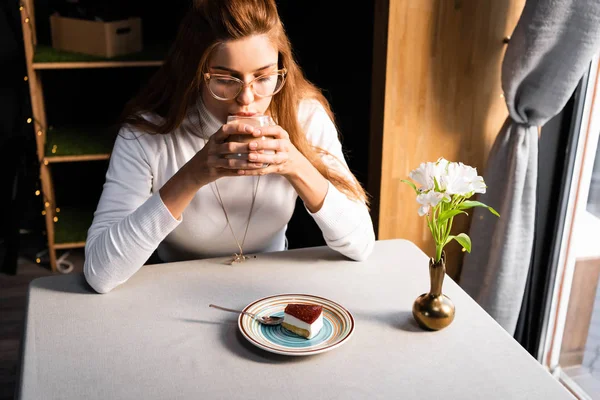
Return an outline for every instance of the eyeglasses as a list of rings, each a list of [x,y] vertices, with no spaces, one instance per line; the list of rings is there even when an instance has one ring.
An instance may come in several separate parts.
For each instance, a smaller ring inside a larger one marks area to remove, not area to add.
[[[228,75],[204,73],[204,79],[209,90],[212,96],[219,100],[231,100],[236,98],[246,86],[250,86],[254,94],[258,97],[269,97],[279,92],[284,85],[287,72],[287,68],[284,68],[273,72],[259,76],[255,78],[247,84],[237,78]]]

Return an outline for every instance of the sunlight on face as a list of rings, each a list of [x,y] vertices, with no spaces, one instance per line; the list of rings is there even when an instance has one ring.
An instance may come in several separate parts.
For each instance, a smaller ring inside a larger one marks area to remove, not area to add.
[[[208,62],[208,72],[212,74],[221,74],[235,77],[247,83],[251,81],[256,77],[278,70],[278,51],[266,35],[256,35],[237,40],[225,42],[214,50]],[[242,114],[264,114],[273,97],[256,97],[248,85],[241,91],[235,99],[223,101],[213,97],[205,84],[202,89],[202,99],[208,110],[224,124],[229,115]]]

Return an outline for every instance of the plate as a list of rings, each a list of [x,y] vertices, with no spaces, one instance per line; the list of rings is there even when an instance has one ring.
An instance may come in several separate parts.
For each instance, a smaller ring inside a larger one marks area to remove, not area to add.
[[[241,314],[238,320],[238,326],[243,336],[252,344],[267,351],[278,354],[296,356],[312,355],[325,352],[340,346],[350,338],[354,330],[354,319],[350,312],[337,303],[326,298],[305,294],[283,294],[263,298],[257,300],[245,307],[244,311],[252,313],[258,316],[283,316],[285,307],[290,303],[322,305],[323,309],[323,328],[313,339],[306,339],[287,330],[280,325],[274,326],[266,326],[245,315]]]

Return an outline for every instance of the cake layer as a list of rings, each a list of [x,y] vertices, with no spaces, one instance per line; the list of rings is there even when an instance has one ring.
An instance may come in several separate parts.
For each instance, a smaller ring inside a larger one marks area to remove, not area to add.
[[[295,333],[308,339],[310,339],[317,335],[323,326],[322,311],[315,321],[311,325],[289,314],[284,313],[283,327]]]
[[[309,338],[311,333],[307,330],[296,327],[287,323],[283,322],[282,325],[284,328],[300,336],[304,337],[308,339]]]

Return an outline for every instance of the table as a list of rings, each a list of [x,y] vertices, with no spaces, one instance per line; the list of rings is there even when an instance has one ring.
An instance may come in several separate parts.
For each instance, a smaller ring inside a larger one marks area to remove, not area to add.
[[[403,240],[377,241],[373,255],[365,263],[349,261],[326,247],[321,247],[266,254],[239,265],[225,265],[222,258],[145,266],[126,283],[106,295],[95,294],[80,274],[37,278],[30,286],[24,335],[19,394],[21,399],[303,399],[567,399],[572,397],[557,381],[455,283],[447,276],[443,292],[453,299],[457,312],[453,324],[439,332],[426,332],[418,328],[412,317],[411,309],[414,299],[429,288],[427,256],[411,242]],[[266,352],[250,344],[238,331],[236,315],[207,307],[209,303],[241,308],[259,298],[281,293],[306,293],[326,297],[346,307],[355,317],[355,332],[342,346],[325,353],[306,357],[290,357]]]

